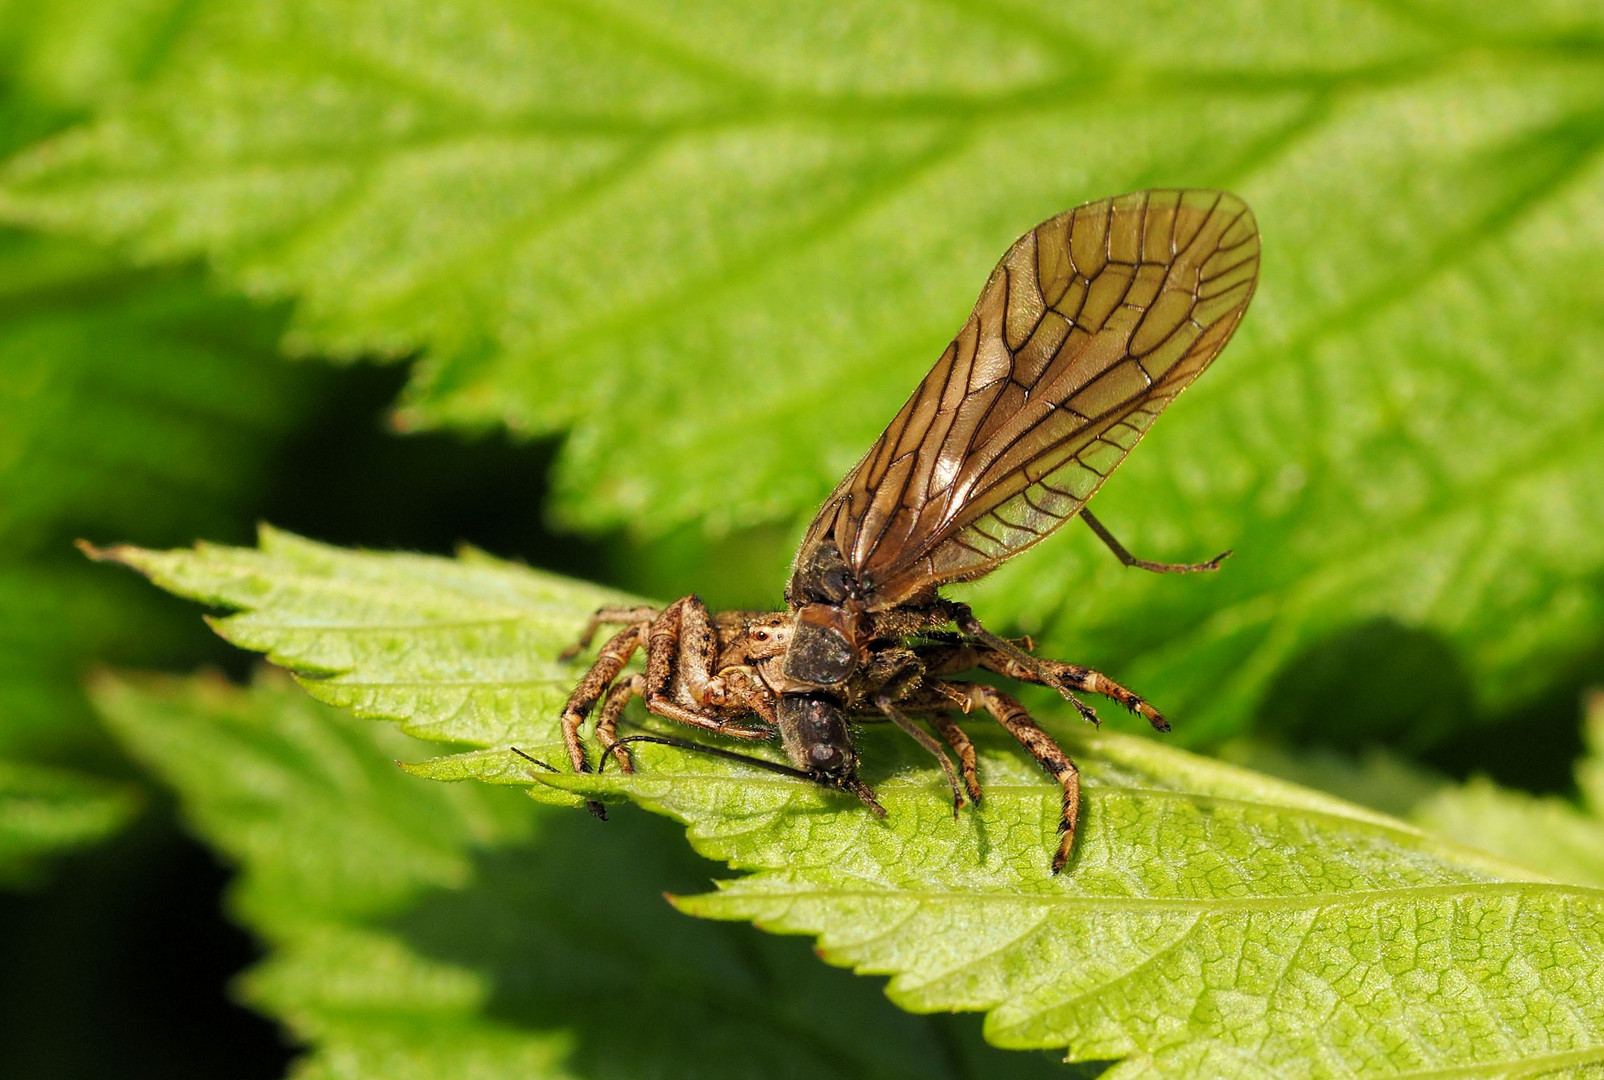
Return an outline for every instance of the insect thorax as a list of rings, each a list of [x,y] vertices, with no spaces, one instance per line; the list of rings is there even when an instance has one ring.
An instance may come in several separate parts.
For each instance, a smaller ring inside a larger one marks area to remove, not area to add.
[[[785,595],[788,606],[798,608],[811,604],[840,604],[849,600],[862,600],[865,590],[841,555],[833,540],[827,538],[810,545],[799,552]]]

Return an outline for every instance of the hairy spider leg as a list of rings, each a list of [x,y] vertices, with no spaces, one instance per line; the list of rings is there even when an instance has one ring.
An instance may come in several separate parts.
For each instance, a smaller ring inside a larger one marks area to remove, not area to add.
[[[961,632],[977,642],[1018,662],[1024,670],[1031,673],[1028,680],[1054,688],[1076,708],[1084,720],[1098,727],[1101,723],[1094,709],[1087,705],[1063,682],[1054,678],[1046,668],[1047,662],[1022,649],[1014,642],[990,631],[983,626],[967,604],[947,603],[944,610]]]
[[[981,667],[1020,681],[1040,683],[1064,693],[1064,687],[1107,697],[1147,720],[1155,730],[1165,734],[1171,730],[1169,722],[1143,698],[1094,669],[1058,661],[1036,658],[1037,670],[1026,668],[1010,656],[989,650],[982,650],[979,658]]]
[[[1018,680],[1050,687],[1075,706],[1083,718],[1098,727],[1101,722],[1095,711],[1076,696],[1076,691],[1093,692],[1112,699],[1146,718],[1157,731],[1169,732],[1169,722],[1141,697],[1094,669],[1038,657],[986,629],[965,605],[954,605],[954,620],[962,631],[974,638],[981,647],[976,653],[982,667]]]
[[[602,766],[609,754],[616,758],[621,772],[630,774],[634,771],[631,757],[627,749],[616,736],[617,726],[627,704],[634,697],[644,695],[645,676],[637,674],[615,682],[608,691],[595,728],[594,736],[602,748]]]
[[[1059,828],[1060,842],[1051,864],[1054,875],[1062,871],[1072,850],[1079,810],[1079,773],[1072,760],[1034,720],[1017,700],[993,687],[982,684],[953,682],[948,685],[966,695],[974,707],[983,708],[1017,740],[1023,748],[1053,776],[1063,790]]]
[[[734,723],[720,716],[701,711],[703,693],[712,677],[717,655],[717,636],[707,609],[699,598],[693,595],[684,597],[670,605],[652,622],[648,636],[644,694],[648,710],[657,715],[694,727],[737,738],[762,740],[772,737],[768,730]]]
[[[1223,560],[1234,554],[1230,549],[1203,563],[1168,563],[1151,561],[1136,557],[1127,549],[1083,506],[1079,512],[1081,518],[1095,534],[1126,567],[1132,567],[1156,573],[1192,573],[1218,571]]]
[[[567,699],[561,718],[563,739],[575,772],[590,772],[579,731],[592,709],[636,652],[645,643],[649,624],[641,623],[629,627],[615,635],[602,648],[596,660]]]
[[[604,608],[593,616],[579,647],[585,647],[598,626],[646,616],[646,620],[634,622],[609,640],[567,701],[562,716],[562,733],[575,772],[590,772],[579,731],[598,701],[606,696],[595,734],[605,753],[617,754],[621,769],[630,770],[627,750],[618,746],[615,727],[630,697],[641,695],[650,711],[678,722],[738,738],[767,739],[770,732],[733,723],[697,710],[698,698],[708,682],[718,639],[705,605],[691,595],[660,611],[654,608]],[[647,672],[612,686],[635,653],[644,646],[647,654]]]
[[[596,611],[591,617],[577,642],[558,653],[558,660],[570,661],[590,645],[600,627],[604,625],[637,625],[648,624],[657,617],[659,609],[647,605],[632,608],[616,607],[604,607]]]

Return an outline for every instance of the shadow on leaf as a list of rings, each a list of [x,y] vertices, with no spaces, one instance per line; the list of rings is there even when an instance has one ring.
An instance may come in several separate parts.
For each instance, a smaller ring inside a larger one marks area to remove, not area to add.
[[[658,890],[701,891],[714,867],[688,851],[680,827],[632,808],[616,807],[606,826],[576,812],[553,811],[534,844],[479,853],[472,887],[429,894],[388,926],[422,954],[478,971],[494,989],[485,1010],[492,1018],[524,1028],[566,1028],[576,1039],[567,1067],[586,1077],[636,1078],[644,1061],[656,1076],[873,1077],[1095,1076],[1104,1066],[1064,1067],[1045,1055],[996,1050],[981,1041],[979,1016],[965,1015],[916,1016],[901,1012],[884,997],[880,984],[822,964],[803,939],[770,937],[747,925],[697,921],[676,913]]]
[[[1290,745],[1321,746],[1354,754],[1379,743],[1459,778],[1481,772],[1504,784],[1535,791],[1565,792],[1573,788],[1572,762],[1583,753],[1577,722],[1585,690],[1604,683],[1604,641],[1586,650],[1539,696],[1512,708],[1490,711],[1478,705],[1472,679],[1455,647],[1442,635],[1382,618],[1344,629],[1307,647],[1282,667],[1257,708],[1254,725],[1260,736]]]

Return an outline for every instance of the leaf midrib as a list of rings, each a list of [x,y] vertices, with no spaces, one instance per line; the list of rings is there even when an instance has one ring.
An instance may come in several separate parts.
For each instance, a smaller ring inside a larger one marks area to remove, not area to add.
[[[1604,1060],[1604,1046],[1580,1050],[1558,1051],[1547,1054],[1525,1055],[1512,1059],[1501,1059],[1472,1066],[1451,1066],[1391,1073],[1392,1080],[1453,1080],[1457,1078],[1501,1077],[1511,1080],[1553,1071],[1557,1067],[1587,1063]],[[1509,1071],[1512,1065],[1517,1067],[1514,1072]]]
[[[1493,896],[1525,899],[1534,893],[1554,895],[1597,906],[1604,901],[1604,890],[1541,881],[1478,882],[1362,889],[1294,895],[1273,895],[1242,897],[1108,897],[1016,892],[1011,890],[989,892],[958,889],[910,889],[891,884],[880,890],[858,886],[787,889],[784,881],[771,878],[761,870],[753,877],[741,878],[723,892],[683,898],[694,906],[699,900],[715,907],[723,903],[768,903],[801,900],[829,901],[846,900],[932,904],[1001,905],[1019,908],[1045,907],[1136,914],[1161,910],[1187,914],[1242,911],[1291,912],[1372,906],[1401,901]]]

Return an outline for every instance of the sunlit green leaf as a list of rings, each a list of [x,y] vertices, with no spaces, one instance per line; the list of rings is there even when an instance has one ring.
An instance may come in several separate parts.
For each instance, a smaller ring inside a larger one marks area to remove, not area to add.
[[[1409,816],[1423,827],[1517,860],[1560,879],[1604,887],[1604,696],[1595,695],[1586,720],[1588,754],[1577,765],[1577,778],[1582,798],[1581,806],[1553,796],[1535,797],[1500,787],[1481,777],[1460,787],[1446,786],[1419,802]]]
[[[1555,795],[1536,796],[1496,784],[1484,776],[1476,776],[1462,784],[1385,751],[1373,749],[1359,760],[1330,750],[1295,750],[1242,739],[1222,748],[1231,761],[1296,782],[1303,783],[1402,818],[1448,839],[1501,856],[1562,881],[1604,888],[1604,695],[1594,695],[1584,726],[1588,752],[1575,766],[1581,804]]]
[[[589,587],[470,553],[459,560],[349,552],[265,530],[260,548],[156,552],[122,548],[103,554],[146,572],[164,587],[235,612],[214,623],[226,637],[297,671],[316,696],[481,750],[415,768],[448,779],[471,775],[605,798],[630,798],[686,822],[697,850],[749,873],[679,904],[693,913],[817,936],[826,959],[892,977],[891,998],[912,1011],[986,1010],[988,1039],[1006,1047],[1064,1048],[1073,1060],[1125,1058],[1116,1075],[1392,1076],[1423,1072],[1470,1076],[1604,1061],[1604,892],[1557,884],[1341,800],[1139,739],[1046,720],[1082,764],[1087,785],[1077,857],[1060,877],[1047,870],[1058,818],[1058,788],[998,731],[978,724],[985,803],[956,816],[938,771],[912,742],[882,731],[862,733],[864,774],[890,813],[882,823],[847,796],[707,756],[643,745],[634,777],[543,771],[504,749],[512,744],[561,765],[558,706],[575,675],[554,657],[604,595]]]

